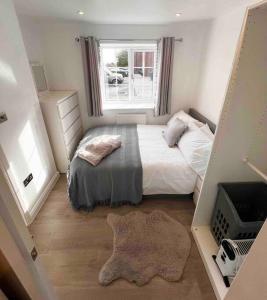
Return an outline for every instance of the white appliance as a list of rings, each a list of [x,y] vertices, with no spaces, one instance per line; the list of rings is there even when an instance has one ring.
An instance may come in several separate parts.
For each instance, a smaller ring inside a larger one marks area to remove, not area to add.
[[[251,247],[255,239],[234,240],[228,239],[223,239],[220,246],[217,256],[214,258],[223,276],[226,286],[230,286],[229,282],[228,277],[234,277],[237,273],[240,267]]]

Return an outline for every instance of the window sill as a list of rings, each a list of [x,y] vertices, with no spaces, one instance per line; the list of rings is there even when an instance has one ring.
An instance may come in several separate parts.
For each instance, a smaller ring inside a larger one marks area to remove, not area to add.
[[[116,104],[112,103],[114,104],[104,104],[103,107],[103,111],[124,110],[153,110],[155,106],[154,103],[150,103],[144,104],[145,103],[135,104]]]

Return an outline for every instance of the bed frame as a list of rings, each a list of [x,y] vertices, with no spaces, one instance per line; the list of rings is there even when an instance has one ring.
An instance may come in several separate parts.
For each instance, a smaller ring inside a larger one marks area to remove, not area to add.
[[[194,109],[192,108],[190,108],[189,111],[189,115],[201,122],[208,125],[210,129],[214,134],[216,130],[216,125],[204,116]]]

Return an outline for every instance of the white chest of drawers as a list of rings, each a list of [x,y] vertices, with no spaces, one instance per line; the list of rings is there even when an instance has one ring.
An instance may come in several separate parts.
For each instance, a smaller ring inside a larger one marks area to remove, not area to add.
[[[60,173],[66,173],[69,163],[78,144],[82,136],[82,124],[80,115],[80,111],[78,103],[78,96],[76,91],[50,91],[39,97],[41,108],[48,133],[54,156],[57,167]]]

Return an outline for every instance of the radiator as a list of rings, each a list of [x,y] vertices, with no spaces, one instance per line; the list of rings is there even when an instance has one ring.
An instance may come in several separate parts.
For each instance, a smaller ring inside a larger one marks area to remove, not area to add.
[[[143,114],[117,114],[116,117],[116,123],[119,124],[146,124],[146,114],[142,113]]]

